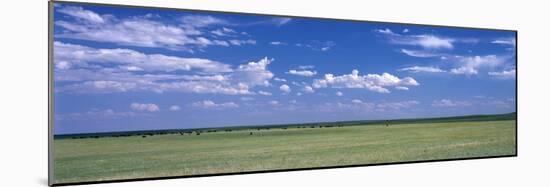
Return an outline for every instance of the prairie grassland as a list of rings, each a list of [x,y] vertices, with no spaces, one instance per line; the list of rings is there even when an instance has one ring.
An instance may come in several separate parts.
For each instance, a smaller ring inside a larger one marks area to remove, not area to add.
[[[420,124],[380,125],[362,125],[327,128],[301,128],[291,127],[287,129],[275,128],[259,131],[255,129],[227,132],[222,131],[188,135],[173,134],[149,136],[144,139],[140,136],[122,137],[109,137],[94,139],[54,139],[54,173],[55,183],[63,183],[174,176],[252,171],[364,164],[475,157],[509,155],[516,154],[515,120],[501,121],[429,123]]]

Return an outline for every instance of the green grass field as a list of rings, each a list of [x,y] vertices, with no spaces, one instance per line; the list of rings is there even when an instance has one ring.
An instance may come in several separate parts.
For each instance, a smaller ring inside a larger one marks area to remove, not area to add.
[[[287,129],[273,128],[269,130],[243,129],[230,132],[221,131],[199,134],[173,134],[149,136],[112,137],[81,139],[54,139],[54,175],[55,183],[64,183],[158,177],[237,172],[347,165],[429,160],[507,155],[516,155],[515,120],[492,121],[453,122],[397,124],[388,126],[382,125],[360,125],[326,128],[301,128],[291,127]]]

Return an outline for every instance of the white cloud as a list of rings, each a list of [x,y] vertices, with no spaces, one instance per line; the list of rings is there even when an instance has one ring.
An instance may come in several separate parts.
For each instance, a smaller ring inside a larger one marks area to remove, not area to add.
[[[291,74],[294,75],[310,77],[316,75],[317,73],[316,71],[304,70],[292,70],[292,69],[288,71],[287,74]]]
[[[237,33],[235,30],[229,28],[223,27],[222,28],[214,30],[209,33],[211,33],[218,36],[232,36]]]
[[[268,19],[267,19],[254,22],[251,22],[239,24],[239,25],[244,26],[264,25],[278,26],[282,26],[291,22],[292,20],[292,18],[282,17],[276,17]]]
[[[505,70],[498,72],[488,72],[488,76],[489,75],[499,78],[506,79],[511,79],[516,78],[516,70],[514,69],[510,70]]]
[[[172,56],[168,56],[160,54],[147,54],[129,49],[122,49],[118,48],[114,49],[99,49],[78,45],[59,42],[54,42],[54,59],[57,67],[69,67],[77,65],[84,66],[90,66],[90,64],[96,64],[98,65],[111,63],[117,65],[122,66],[126,68],[130,67],[134,70],[161,71],[170,71],[183,70],[188,71],[194,69],[198,69],[202,71],[210,73],[221,72],[228,72],[233,71],[229,65],[207,59],[195,58],[188,58]],[[59,63],[66,63],[63,65],[59,65]]]
[[[270,21],[273,23],[278,26],[280,26],[284,25],[288,23],[292,20],[291,18],[281,17],[279,18],[274,18]]]
[[[362,100],[357,99],[353,99],[352,102],[353,103],[359,104],[364,102],[360,101]]]
[[[481,68],[488,67],[495,67],[502,64],[506,61],[508,57],[493,55],[488,55],[484,56],[465,56],[467,57],[459,56],[455,57],[457,58],[459,63],[459,67],[451,69],[450,72],[454,74],[460,74],[471,75],[478,74],[478,70]]]
[[[312,65],[301,65],[297,67],[299,68],[297,69],[302,69],[303,70],[308,69],[312,69],[316,67]]]
[[[274,76],[267,68],[271,60],[264,58],[259,61],[241,65],[233,70],[230,65],[206,59],[176,57],[157,54],[146,54],[127,49],[98,49],[77,45],[54,42],[54,62],[56,66],[54,80],[68,83],[64,86],[57,86],[54,91],[59,92],[90,93],[104,93],[138,91],[152,91],[160,93],[166,91],[201,93],[217,93],[234,95],[241,94],[253,94],[250,89],[256,86],[270,86],[269,80]],[[181,70],[199,74],[193,75],[181,75]]]
[[[393,35],[398,35],[394,33],[391,29],[387,28],[384,29],[380,29],[374,30],[377,32],[382,34]]]
[[[287,80],[282,78],[274,77],[273,79],[274,81],[283,82],[287,82]]]
[[[235,71],[233,77],[238,81],[248,86],[254,86],[258,85],[263,86],[268,86],[270,85],[269,81],[274,77],[274,74],[267,69],[267,66],[275,59],[269,59],[265,57],[257,62],[250,62],[246,64],[240,65]]]
[[[208,93],[215,94],[241,95],[252,94],[250,87],[242,83],[233,84],[227,82],[205,81],[178,81],[180,82],[160,83],[155,83],[154,86],[158,87],[157,92],[170,91],[188,92],[195,93],[200,93],[204,94]],[[155,88],[152,89],[155,90]]]
[[[256,44],[256,41],[251,39],[245,40],[239,40],[233,39],[235,40],[229,40],[229,44],[230,43],[233,45],[239,46],[247,44]]]
[[[302,90],[303,91],[306,93],[313,93],[316,91],[310,86],[306,85]]]
[[[278,101],[272,100],[268,102],[270,105],[275,106],[279,106],[280,104]]]
[[[516,46],[516,39],[513,37],[509,37],[511,38],[500,38],[492,41],[491,43],[496,44],[505,45]]]
[[[458,41],[452,38],[448,38],[432,35],[427,34],[421,35],[403,35],[395,33],[391,29],[385,28],[387,29],[379,29],[375,30],[375,31],[384,35],[388,38],[389,42],[395,44],[404,45],[419,46],[426,49],[451,49],[454,47],[453,43]],[[468,41],[463,41],[466,42]]]
[[[335,42],[333,41],[322,41],[314,40],[309,43],[306,44],[298,43],[295,44],[296,47],[303,47],[308,48],[314,51],[327,51],[331,49],[332,49],[332,47],[336,46]]]
[[[282,85],[278,88],[285,93],[287,93],[291,92],[291,90],[289,86],[285,84]]]
[[[421,51],[413,50],[401,49],[401,52],[409,56],[416,57],[426,58],[427,57],[436,57],[441,55],[442,54],[432,53],[434,52]]]
[[[67,61],[65,61],[59,60],[61,61],[57,61],[55,64],[55,68],[58,69],[62,70],[66,70],[71,68],[71,64]]]
[[[339,76],[335,76],[332,74],[325,74],[324,79],[316,79],[313,83],[313,87],[318,88],[324,88],[328,87],[337,88],[356,88],[367,89],[371,91],[382,93],[387,93],[391,92],[386,87],[399,87],[416,86],[420,84],[417,81],[410,77],[406,77],[401,79],[395,76],[388,73],[384,73],[381,75],[375,74],[359,75],[358,70],[353,70],[351,74],[347,74]]]
[[[169,107],[169,111],[177,111],[181,110],[180,106],[176,105],[173,105]]]
[[[95,23],[104,23],[105,21],[102,17],[94,12],[87,10],[85,10],[81,7],[69,6],[65,6],[58,9],[58,12],[75,17],[76,18],[84,20]]]
[[[125,18],[118,18],[112,15],[101,15],[89,10],[86,10],[80,7],[67,6],[58,7],[56,11],[69,16],[67,19],[55,21],[54,25],[61,27],[61,32],[55,34],[55,38],[67,38],[85,40],[100,42],[108,42],[123,45],[146,47],[164,48],[172,50],[179,50],[193,52],[197,49],[201,49],[210,46],[222,46],[252,44],[256,43],[248,40],[225,41],[223,40],[209,39],[205,37],[202,28],[212,25],[218,25],[227,24],[226,21],[210,16],[185,16],[181,18],[180,23],[169,23],[161,22],[147,15],[141,16],[133,16]],[[225,35],[229,30],[222,28],[222,31]]]
[[[407,87],[398,86],[396,87],[395,88],[395,89],[400,90],[409,90],[409,88]]]
[[[417,45],[421,46],[425,48],[431,48],[435,49],[442,48],[446,48],[448,49],[453,48],[453,44],[451,44],[455,41],[452,39],[447,38],[443,38],[432,35],[418,35],[413,37],[413,40],[406,42],[408,41],[403,42],[403,44],[412,45]]]
[[[286,43],[284,42],[277,41],[273,41],[268,44],[275,45],[286,45]]]
[[[401,71],[407,71],[415,73],[420,73],[424,72],[431,73],[441,73],[446,72],[446,71],[439,68],[440,67],[424,66],[411,66],[413,67],[408,67],[400,69],[398,70]]]
[[[215,109],[234,108],[238,108],[239,106],[239,105],[233,102],[217,103],[213,102],[215,101],[207,100],[202,100],[204,101],[199,101],[192,104],[192,106],[208,109]]]
[[[474,67],[469,67],[465,66],[463,67],[455,68],[451,69],[451,73],[455,74],[459,74],[470,75],[476,74],[478,73],[477,69],[472,68]]]
[[[338,91],[334,94],[338,96],[343,96],[344,94],[342,92]]]
[[[290,83],[296,86],[302,86],[307,84],[303,82],[299,82],[293,81]]]
[[[179,21],[180,21],[185,25],[183,26],[203,27],[207,27],[215,25],[232,25],[228,21],[218,18],[212,16],[192,15],[187,15],[189,16],[185,16],[181,17]]]
[[[261,95],[267,96],[271,96],[273,94],[271,92],[261,91],[257,92]]]
[[[462,107],[469,106],[473,105],[469,102],[465,101],[454,101],[447,99],[443,99],[439,100],[435,100],[432,102],[432,106],[437,107]]]
[[[148,103],[131,103],[130,106],[131,109],[135,111],[143,111],[152,112],[156,112],[160,111],[160,109],[156,104]]]

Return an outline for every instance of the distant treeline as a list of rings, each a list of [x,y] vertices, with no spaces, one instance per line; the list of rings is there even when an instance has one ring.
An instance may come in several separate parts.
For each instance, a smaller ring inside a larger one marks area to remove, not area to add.
[[[141,136],[143,139],[149,136],[170,134],[189,135],[199,135],[202,133],[221,132],[244,131],[249,131],[253,130],[257,131],[275,129],[302,128],[327,128],[360,125],[382,125],[405,124],[428,123],[464,122],[488,121],[511,120],[517,120],[517,113],[513,113],[490,115],[475,115],[450,117],[430,118],[405,119],[385,120],[366,120],[350,121],[328,122],[305,123],[293,124],[264,125],[258,126],[242,126],[220,127],[208,128],[186,129],[149,130],[141,131],[130,131],[108,132],[96,133],[74,134],[70,134],[54,135],[54,139],[82,139],[91,138],[114,137],[120,137]]]

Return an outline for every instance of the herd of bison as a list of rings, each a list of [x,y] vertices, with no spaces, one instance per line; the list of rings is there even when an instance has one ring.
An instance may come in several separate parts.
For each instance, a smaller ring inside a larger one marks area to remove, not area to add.
[[[147,138],[148,136],[161,135],[173,134],[186,135],[200,135],[203,133],[211,133],[221,131],[229,132],[236,131],[250,131],[248,135],[254,135],[254,131],[268,130],[273,129],[277,129],[272,127],[262,127],[264,128],[246,129],[226,129],[222,130],[214,129],[194,130],[188,131],[166,131],[162,132],[132,133],[117,134],[101,135],[74,136],[70,138],[75,139],[97,138],[112,137],[116,137],[114,138],[123,137],[140,136],[143,138]],[[293,126],[298,129],[304,128],[325,128],[340,127],[344,127],[344,125],[310,125],[306,126]],[[280,129],[285,130],[291,127],[276,127]]]

